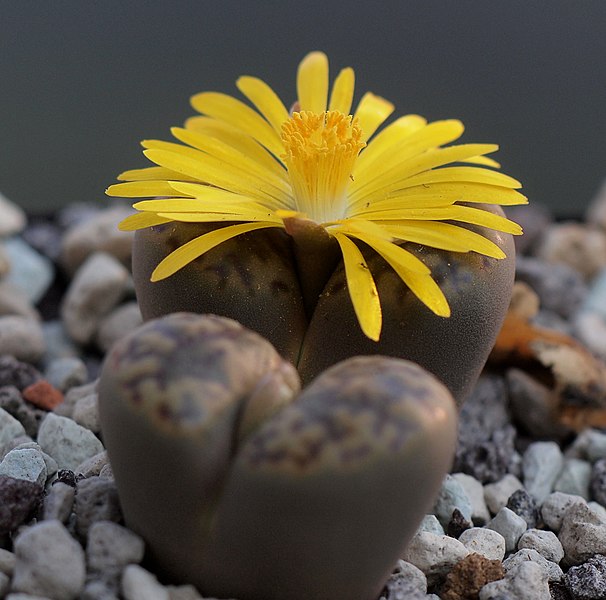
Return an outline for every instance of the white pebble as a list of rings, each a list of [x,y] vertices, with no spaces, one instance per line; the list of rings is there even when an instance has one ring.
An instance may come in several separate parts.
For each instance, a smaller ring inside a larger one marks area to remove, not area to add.
[[[26,434],[25,430],[22,424],[4,409],[0,408],[0,447],[1,447],[16,438],[21,436],[25,436]]]
[[[498,513],[501,508],[505,507],[510,496],[516,491],[525,488],[518,478],[511,474],[507,474],[502,479],[497,482],[484,485],[484,496],[487,505],[492,514]]]
[[[128,302],[119,306],[115,309],[100,322],[96,338],[98,347],[104,352],[108,352],[114,343],[141,325],[142,319],[138,303],[136,302]]]
[[[563,465],[563,455],[557,443],[553,442],[534,442],[528,446],[523,456],[522,466],[524,475],[524,485],[529,494],[532,495],[539,504],[553,491],[553,487]]]
[[[563,571],[556,563],[548,560],[534,549],[522,549],[507,558],[503,563],[503,567],[506,571],[515,570],[522,562],[531,561],[539,565],[546,573],[549,581],[559,581],[563,576]]]
[[[56,481],[50,488],[44,500],[43,517],[44,520],[57,520],[65,524],[71,515],[75,494],[75,488],[60,481]]]
[[[425,531],[438,535],[444,535],[445,533],[444,529],[439,521],[436,516],[432,514],[429,514],[424,516],[418,529],[417,532],[418,533]]]
[[[524,519],[506,507],[503,507],[486,525],[487,528],[495,531],[501,534],[505,540],[506,547],[506,551],[509,552],[515,549],[521,536],[527,528],[527,524]]]
[[[557,533],[560,529],[565,512],[574,504],[587,504],[581,496],[577,496],[560,492],[552,492],[544,501],[541,506],[541,515],[545,524],[553,531]]]
[[[584,460],[576,458],[570,458],[565,460],[554,486],[554,491],[559,491],[561,492],[580,496],[588,500],[589,496],[589,489],[592,467],[590,463]]]
[[[74,406],[72,414],[72,419],[81,426],[95,433],[99,433],[101,429],[98,407],[98,395],[94,393],[79,399]]]
[[[22,449],[14,449],[8,452],[0,464],[0,475],[6,475],[17,479],[26,480],[44,486],[47,478],[47,469],[46,464],[42,455],[39,451],[31,448],[24,448]]]
[[[144,553],[144,542],[139,536],[122,526],[110,521],[98,521],[92,524],[88,532],[86,550],[87,563],[90,571],[100,573],[121,572],[124,567],[129,564],[136,564],[142,561]]]
[[[567,566],[581,564],[596,554],[606,554],[606,523],[584,503],[578,503],[570,506],[563,515],[562,524],[558,536],[564,550],[564,561]]]
[[[61,314],[67,331],[73,340],[82,344],[90,342],[95,334],[102,319],[117,305],[127,289],[129,274],[127,269],[123,265],[110,255],[102,253],[95,253],[86,260],[76,273],[63,299]]]
[[[13,356],[18,360],[35,364],[41,359],[45,352],[46,346],[44,337],[41,325],[39,321],[30,319],[19,315],[6,315],[0,317],[0,346],[3,354],[9,354]]]
[[[555,563],[559,563],[564,556],[564,551],[561,543],[555,534],[551,531],[537,529],[533,528],[526,531],[521,537],[518,543],[518,549],[532,549],[538,552],[546,559]]]
[[[53,457],[57,462],[59,469],[68,469],[73,470],[85,460],[103,451],[104,447],[98,438],[89,430],[79,425],[68,418],[49,413],[41,423],[38,434],[38,442],[42,449]]]
[[[157,581],[156,577],[146,570],[137,565],[128,565],[123,572],[121,586],[123,596],[125,600],[170,600],[168,590]]]
[[[458,509],[466,520],[471,520],[471,503],[465,492],[463,486],[454,478],[449,473],[444,479],[440,490],[432,511],[441,523],[444,528],[451,521],[454,509]]]
[[[472,553],[477,553],[490,560],[497,560],[502,561],[504,557],[506,549],[506,543],[504,538],[501,534],[494,530],[483,527],[474,527],[464,531],[458,538],[461,543]]]
[[[479,593],[479,600],[501,600],[505,598],[509,600],[551,600],[552,597],[550,592],[548,580],[546,572],[537,564],[531,561],[524,561],[515,568],[510,570],[503,579],[491,582],[483,586]]]
[[[444,535],[440,536],[429,532],[422,532],[415,535],[411,541],[402,558],[406,561],[411,563],[421,570],[427,578],[430,587],[439,582],[461,560],[471,552],[457,539]]]
[[[14,545],[16,560],[13,578],[12,591],[45,596],[53,600],[72,600],[78,597],[84,586],[85,580],[85,563],[84,552],[80,545],[60,522],[54,521],[43,521],[27,529],[16,538]]]
[[[464,473],[454,473],[451,477],[460,484],[470,501],[471,505],[471,519],[475,525],[484,525],[490,518],[490,514],[487,507],[484,496],[484,488],[481,482],[469,475]]]

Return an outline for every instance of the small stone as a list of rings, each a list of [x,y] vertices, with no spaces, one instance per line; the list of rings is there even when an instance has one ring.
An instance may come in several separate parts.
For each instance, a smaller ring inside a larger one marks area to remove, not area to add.
[[[46,596],[34,595],[22,593],[12,593],[6,596],[5,600],[53,600]]]
[[[14,553],[0,547],[0,571],[11,578],[14,570],[15,558]]]
[[[522,562],[531,561],[539,565],[546,573],[549,581],[557,581],[561,580],[563,573],[562,569],[554,562],[548,560],[538,552],[532,549],[522,549],[507,558],[503,563],[503,566],[506,571],[515,570]]]
[[[39,220],[29,220],[26,229],[22,232],[21,236],[27,243],[41,254],[49,258],[54,262],[58,262],[63,234],[62,229],[55,223],[45,219]]]
[[[558,536],[564,550],[565,555],[563,559],[566,565],[577,565],[582,563],[597,554],[606,554],[606,523],[584,503],[572,504],[564,514],[561,527]]]
[[[48,411],[52,410],[62,402],[64,398],[61,391],[52,386],[48,381],[41,379],[25,388],[22,393],[24,399],[37,407]]]
[[[569,494],[581,496],[588,500],[592,468],[590,463],[581,459],[570,458],[564,460],[564,464],[554,485],[554,491],[558,491]]]
[[[518,543],[518,549],[531,549],[536,551],[546,559],[555,563],[559,563],[564,556],[564,551],[561,543],[555,534],[550,531],[535,529],[533,528],[526,531],[521,537]]]
[[[83,265],[79,268],[67,291],[62,303],[61,312],[65,326],[71,338],[78,343],[85,344],[91,341],[96,332],[101,321],[119,302],[126,290],[129,278],[128,270],[114,258],[107,254],[101,253],[95,253],[87,259]]]
[[[20,391],[14,385],[0,387],[0,408],[4,409],[22,424],[26,434],[33,438],[37,436],[39,425],[46,412],[36,408],[25,402]]]
[[[57,462],[59,469],[68,469],[73,470],[85,460],[100,453],[104,450],[102,443],[91,431],[80,426],[70,419],[49,413],[40,425],[38,437],[38,442],[42,449],[53,457]]]
[[[53,600],[71,600],[77,598],[85,584],[85,566],[84,553],[81,547],[71,536],[62,524],[57,521],[44,521],[27,529],[16,538],[14,545],[16,560],[12,585],[12,591],[44,595]]]
[[[97,345],[103,352],[107,353],[113,345],[121,338],[135,329],[142,324],[142,316],[137,302],[132,301],[123,304],[115,309],[100,322],[97,334]]]
[[[88,381],[88,371],[85,364],[80,358],[74,357],[64,357],[52,360],[48,365],[45,371],[45,377],[52,385],[63,393],[67,392],[70,388],[80,386],[84,384]]]
[[[47,478],[47,468],[44,459],[39,451],[31,448],[15,449],[9,452],[4,458],[0,464],[0,475],[5,475],[11,477],[28,481],[44,486]]]
[[[546,526],[556,533],[560,530],[564,515],[569,508],[574,504],[586,504],[585,500],[580,496],[576,496],[560,492],[554,492],[545,499],[541,506],[541,516]]]
[[[101,429],[98,406],[98,395],[94,393],[79,399],[74,406],[72,417],[74,421],[83,427],[87,428],[95,433],[99,433]]]
[[[539,296],[543,308],[550,310],[565,318],[571,317],[580,307],[587,293],[587,287],[581,274],[570,266],[561,264],[553,264],[541,259],[518,256],[516,260],[516,280],[526,282]]]
[[[73,471],[66,469],[62,469],[58,471],[56,480],[52,483],[56,484],[60,482],[65,484],[75,489],[77,484],[77,479],[75,474]]]
[[[478,600],[551,600],[551,596],[547,574],[539,565],[531,561],[523,561],[515,568],[506,573],[505,578],[486,584],[480,591]]]
[[[427,593],[427,579],[422,571],[412,564],[400,559],[398,562],[394,571],[386,583],[382,596],[382,600],[395,600],[413,598],[417,596],[425,597]],[[171,600],[173,600],[172,593]]]
[[[418,528],[417,533],[425,531],[438,535],[445,535],[445,531],[441,524],[438,520],[436,516],[432,514],[429,514],[424,516],[422,521]]]
[[[494,514],[498,513],[501,508],[505,507],[510,496],[516,491],[524,487],[517,477],[508,473],[500,480],[494,483],[488,484],[484,486],[484,495],[486,503],[490,511]]]
[[[3,242],[11,264],[11,269],[7,277],[6,281],[22,290],[27,296],[30,304],[37,304],[43,297],[49,288],[55,277],[55,271],[52,261],[38,252],[20,237],[12,237]]]
[[[0,448],[12,440],[20,436],[24,436],[26,433],[22,424],[4,409],[0,407]]]
[[[471,553],[475,553],[481,555],[490,560],[495,560],[502,561],[505,555],[506,547],[506,542],[502,535],[496,531],[483,527],[473,527],[463,532],[458,539]]]
[[[0,597],[4,598],[9,589],[10,585],[10,578],[5,574],[0,572]]]
[[[560,581],[561,582],[549,582],[549,587],[551,595],[551,600],[574,600],[564,582]]]
[[[118,495],[115,483],[110,479],[98,477],[92,477],[78,482],[75,502],[76,524],[76,531],[81,538],[85,539],[90,528],[96,521],[103,521],[122,522],[122,515]]]
[[[525,520],[504,506],[485,526],[501,534],[505,540],[506,547],[506,551],[509,552],[515,549],[521,536],[527,528],[527,524]]]
[[[128,565],[123,571],[121,589],[125,600],[170,600],[168,590],[157,581],[156,577],[146,570],[137,565]]]
[[[591,473],[590,486],[591,494],[593,498],[602,505],[606,505],[606,459],[600,459],[595,462]]]
[[[43,515],[43,520],[57,520],[66,524],[71,514],[75,495],[75,488],[60,481],[56,481],[52,486],[44,500]]]
[[[16,315],[7,315],[5,316],[0,316],[0,347],[3,353],[13,356],[15,359],[31,363],[35,363],[39,361],[45,352],[45,343],[40,322]]]
[[[481,482],[469,475],[464,473],[454,473],[450,476],[461,485],[471,504],[471,519],[474,524],[479,525],[483,525],[491,518],[484,497],[484,488]]]
[[[112,582],[111,583],[104,580],[94,580],[88,582],[78,600],[119,600],[117,585]]]
[[[76,467],[75,471],[81,478],[87,479],[94,476],[98,476],[103,468],[110,463],[108,457],[106,450],[100,453],[86,460]]]
[[[419,568],[426,575],[429,586],[433,586],[442,580],[459,561],[469,554],[469,550],[459,541],[446,535],[441,536],[427,532],[421,532],[414,536],[404,554],[403,559]]]
[[[447,535],[458,539],[461,534],[466,530],[474,526],[470,520],[466,519],[459,509],[455,508],[453,511],[451,519],[448,524],[446,530]]]
[[[581,432],[567,450],[566,457],[584,459],[592,463],[602,458],[606,458],[606,433],[592,428],[588,428]]]
[[[78,347],[69,336],[61,320],[49,320],[43,322],[42,326],[46,347],[46,352],[44,358],[44,364],[49,365],[55,360],[63,358],[78,358],[80,354]]]
[[[92,394],[96,394],[96,388],[97,382],[93,381],[86,384],[69,389],[65,395],[64,402],[53,411],[58,415],[72,418],[73,411],[76,403],[81,399]]]
[[[465,520],[471,520],[471,504],[463,488],[459,482],[450,475],[446,475],[432,511],[445,529],[452,518],[454,509],[458,509]]]
[[[42,378],[40,372],[30,364],[17,360],[14,356],[6,355],[0,355],[0,386],[6,386],[10,385],[15,386],[18,390],[22,390],[36,381]]]
[[[133,232],[126,232],[118,230],[118,224],[125,218],[134,212],[129,206],[116,206],[107,209],[90,213],[88,217],[69,227],[62,239],[61,264],[71,275],[92,255],[97,252],[106,252],[125,265],[129,264],[132,251]]]
[[[20,233],[25,227],[27,222],[27,218],[25,212],[16,204],[0,193],[0,238],[6,238],[12,235]]]
[[[606,360],[606,316],[597,312],[588,310],[581,310],[574,316],[573,327],[574,336],[580,340],[590,351],[602,360]]]
[[[599,503],[594,501],[587,502],[587,506],[603,521],[606,523],[606,507]]]
[[[602,555],[597,555],[590,558],[584,563],[580,565],[571,567],[565,575],[565,582],[567,587],[573,595],[575,600],[593,600],[606,598],[606,557]]]
[[[441,600],[465,600],[476,597],[482,588],[486,584],[503,578],[505,573],[499,560],[490,560],[478,554],[470,554],[456,564],[448,574],[440,595]]]
[[[563,465],[563,455],[558,445],[554,442],[534,442],[528,446],[523,456],[524,485],[529,494],[533,496],[536,501],[540,503],[553,491],[553,487]]]
[[[39,313],[32,304],[27,294],[20,288],[6,280],[0,278],[0,315],[18,315],[33,320],[41,319]]]
[[[509,498],[507,502],[506,507],[512,510],[516,514],[525,520],[529,528],[535,528],[539,519],[539,511],[536,503],[532,497],[526,490],[522,488],[515,491]]]
[[[0,538],[6,534],[14,531],[29,518],[40,502],[43,494],[43,487],[35,483],[22,479],[17,479],[0,474]]]
[[[198,593],[194,587],[190,585],[172,586],[168,585],[167,588],[170,600],[204,600]],[[393,595],[383,600],[398,600],[398,597],[403,598],[405,596],[397,596]],[[409,599],[409,596],[405,597]]]
[[[103,574],[117,577],[128,564],[137,564],[142,561],[144,554],[144,542],[140,537],[131,531],[111,521],[97,521],[89,527],[86,550],[87,562],[90,572]]]

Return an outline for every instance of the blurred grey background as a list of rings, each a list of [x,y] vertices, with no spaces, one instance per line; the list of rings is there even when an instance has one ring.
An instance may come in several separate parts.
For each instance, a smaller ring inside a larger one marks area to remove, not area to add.
[[[463,141],[500,143],[503,171],[520,179],[530,199],[547,204],[561,217],[580,216],[606,174],[606,4],[603,0],[539,1],[438,0],[260,1],[134,1],[0,0],[0,192],[33,213],[44,213],[74,201],[105,201],[104,190],[121,170],[147,165],[137,142],[148,137],[170,138],[168,129],[192,114],[188,98],[197,91],[214,90],[237,94],[233,81],[241,74],[258,75],[270,83],[287,103],[294,97],[296,65],[309,50],[322,49],[329,55],[333,75],[343,66],[353,66],[357,76],[357,98],[368,89],[395,102],[397,115],[415,111],[431,119],[458,117],[468,126]]]

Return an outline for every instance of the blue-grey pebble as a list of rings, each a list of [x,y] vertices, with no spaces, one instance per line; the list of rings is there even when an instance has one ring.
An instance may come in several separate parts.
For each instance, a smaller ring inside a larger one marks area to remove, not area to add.
[[[563,456],[559,445],[554,442],[549,441],[545,442],[532,442],[523,454],[522,465],[524,476],[524,486],[529,493],[540,503],[553,491],[554,485],[561,470],[563,463]]]
[[[45,378],[56,388],[65,393],[71,388],[85,384],[88,380],[88,371],[84,362],[79,357],[63,357],[52,360],[47,366],[45,370]]]
[[[0,464],[0,475],[6,475],[18,479],[22,479],[44,486],[47,478],[47,471],[46,464],[43,457],[40,452],[32,448],[22,448],[9,451]]]
[[[559,475],[554,485],[554,491],[558,491],[581,496],[589,501],[589,491],[592,469],[592,465],[587,461],[576,458],[569,458],[565,460]]]
[[[433,508],[433,512],[443,527],[447,527],[452,518],[454,509],[458,509],[462,515],[466,520],[471,521],[472,510],[471,503],[461,483],[455,479],[451,475],[447,475],[444,479],[439,493]]]

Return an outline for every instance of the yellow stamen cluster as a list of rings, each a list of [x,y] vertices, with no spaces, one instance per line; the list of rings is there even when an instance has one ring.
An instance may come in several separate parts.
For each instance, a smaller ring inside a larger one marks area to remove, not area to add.
[[[345,217],[346,203],[346,189],[358,154],[366,144],[362,140],[362,132],[356,120],[350,115],[345,115],[337,111],[329,111],[321,113],[304,111],[293,113],[292,117],[282,125],[282,136],[285,152],[281,157],[287,167],[297,209],[319,224]]]

